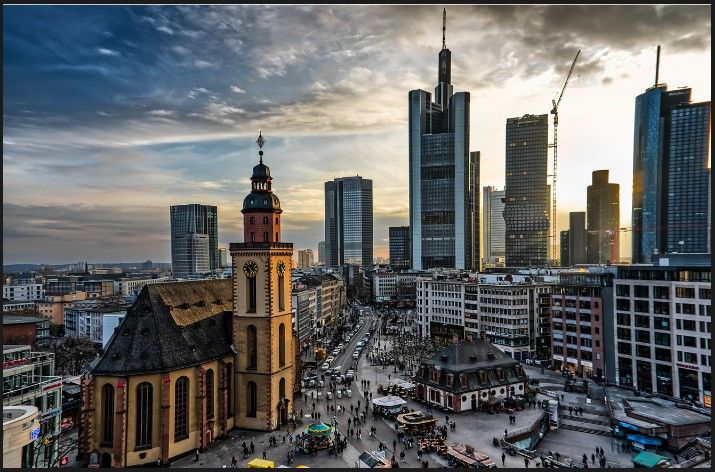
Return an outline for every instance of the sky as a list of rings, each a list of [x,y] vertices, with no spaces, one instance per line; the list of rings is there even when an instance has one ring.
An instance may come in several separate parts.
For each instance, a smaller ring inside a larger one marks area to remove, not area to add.
[[[418,88],[433,92],[437,78],[437,55],[441,47],[442,6],[311,6],[3,6],[3,263],[62,263],[77,261],[170,261],[169,205],[197,203],[218,205],[220,245],[242,241],[242,200],[250,190],[250,172],[258,159],[255,141],[260,127],[266,140],[264,161],[271,167],[274,191],[282,201],[283,238],[299,249],[316,246],[323,239],[324,181],[356,174],[373,180],[375,256],[387,256],[388,226],[408,224],[408,91]],[[660,79],[670,87],[691,86],[693,102],[711,100],[711,6],[611,6],[448,6],[446,43],[452,54],[453,90],[471,92],[471,151],[482,151],[480,185],[504,186],[505,121],[510,117],[549,113],[578,49],[582,52],[559,108],[558,226],[565,229],[569,211],[586,211],[586,191],[593,170],[610,169],[610,180],[621,185],[621,226],[630,226],[634,99],[654,82],[656,45],[662,45]],[[627,233],[621,240],[621,257],[631,255]]]

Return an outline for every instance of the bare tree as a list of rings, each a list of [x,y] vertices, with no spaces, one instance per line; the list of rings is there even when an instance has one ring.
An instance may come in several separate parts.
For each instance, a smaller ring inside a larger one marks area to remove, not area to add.
[[[61,375],[79,375],[87,366],[99,354],[99,350],[95,344],[88,338],[82,337],[64,337],[55,341],[51,348],[55,355],[55,364],[56,372]]]

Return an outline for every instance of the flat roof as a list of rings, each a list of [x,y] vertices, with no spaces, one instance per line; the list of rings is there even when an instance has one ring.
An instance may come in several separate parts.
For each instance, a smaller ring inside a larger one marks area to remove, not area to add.
[[[7,316],[3,316],[2,324],[5,325],[23,324],[42,322],[52,320],[48,317],[41,317],[23,316],[13,315]]]
[[[646,418],[657,423],[672,425],[682,425],[706,423],[711,423],[711,417],[707,415],[685,408],[678,408],[675,403],[667,401],[650,399],[627,399],[628,405],[633,408],[633,413]]]

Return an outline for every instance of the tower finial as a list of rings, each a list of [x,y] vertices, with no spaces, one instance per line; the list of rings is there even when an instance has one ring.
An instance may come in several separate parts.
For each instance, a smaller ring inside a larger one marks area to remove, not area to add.
[[[259,129],[259,135],[257,140],[256,141],[257,146],[258,144],[259,149],[259,153],[260,163],[262,163],[262,159],[263,153],[262,148],[264,145],[266,141],[263,137],[262,135],[262,131],[263,130]]]
[[[446,8],[444,8],[443,11],[443,42],[442,49],[446,49]]]

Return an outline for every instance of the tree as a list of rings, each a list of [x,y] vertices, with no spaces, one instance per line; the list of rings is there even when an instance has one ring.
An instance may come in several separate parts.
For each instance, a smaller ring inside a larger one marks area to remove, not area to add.
[[[97,357],[99,350],[96,346],[89,338],[81,337],[64,337],[58,339],[51,347],[52,351],[55,355],[55,364],[56,372],[61,375],[79,375],[86,368],[89,363]]]

